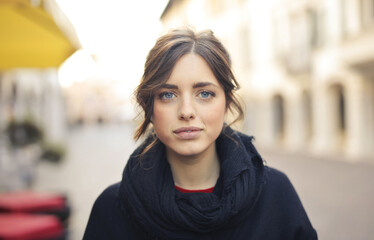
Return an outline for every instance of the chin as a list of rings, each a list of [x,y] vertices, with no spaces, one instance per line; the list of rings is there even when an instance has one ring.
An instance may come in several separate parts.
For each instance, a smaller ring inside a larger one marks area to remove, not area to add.
[[[171,150],[175,152],[177,154],[183,156],[195,156],[200,154],[206,151],[209,147],[210,146],[202,146],[202,144],[194,143],[192,144],[181,144],[175,148],[171,147]]]
[[[200,154],[201,152],[202,154],[202,151],[198,151],[194,150],[195,151],[184,151],[176,152],[178,155],[186,157],[192,157]]]

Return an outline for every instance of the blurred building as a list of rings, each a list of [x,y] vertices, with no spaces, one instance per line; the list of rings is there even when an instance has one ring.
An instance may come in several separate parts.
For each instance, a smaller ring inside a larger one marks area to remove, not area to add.
[[[31,184],[36,163],[45,152],[52,150],[63,149],[65,144],[66,123],[65,104],[58,78],[57,72],[59,65],[63,62],[80,47],[74,29],[54,0],[0,0],[0,146],[0,191],[24,188]]]
[[[78,49],[80,45],[73,27],[53,0],[16,0],[12,1],[0,0],[0,126],[0,130],[4,130],[10,121],[23,121],[27,119],[31,119],[42,128],[45,136],[49,141],[56,142],[63,141],[66,121],[64,101],[58,79],[57,70],[60,64]]]
[[[240,93],[247,108],[245,121],[242,127],[244,131],[255,136],[258,144],[265,147],[327,155],[343,155],[351,159],[367,159],[374,162],[374,9],[374,0],[266,0],[170,0],[161,17],[165,30],[176,27],[189,25],[198,30],[209,28],[221,39],[231,54],[235,73],[242,86]]]
[[[46,138],[50,141],[60,143],[64,141],[66,120],[63,97],[57,79],[56,70],[51,68],[45,69],[15,69],[2,72],[0,81],[1,91],[0,97],[1,113],[1,130],[4,131],[8,124],[13,121],[19,122],[28,121],[32,121],[43,129]]]
[[[66,99],[67,111],[67,117],[69,125],[91,124],[112,123],[119,123],[132,121],[135,115],[131,99],[127,99],[115,90],[126,87],[114,82],[105,81],[105,79],[99,80],[92,79],[88,81],[78,82],[63,90]]]

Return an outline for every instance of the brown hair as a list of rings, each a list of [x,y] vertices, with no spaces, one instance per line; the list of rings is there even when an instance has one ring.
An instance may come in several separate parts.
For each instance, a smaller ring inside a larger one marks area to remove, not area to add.
[[[196,33],[191,29],[175,29],[160,37],[154,46],[150,51],[146,59],[143,76],[141,82],[135,91],[135,94],[137,102],[144,112],[144,119],[136,131],[134,137],[137,141],[146,132],[148,127],[151,122],[151,118],[153,113],[154,95],[168,79],[172,71],[174,66],[179,59],[186,54],[190,53],[194,53],[199,55],[207,62],[218,81],[223,88],[225,93],[227,108],[232,112],[236,112],[237,116],[233,123],[243,118],[243,110],[238,100],[234,95],[234,91],[239,89],[239,85],[235,78],[231,68],[231,60],[228,53],[220,41],[216,38],[211,30],[208,30]]]

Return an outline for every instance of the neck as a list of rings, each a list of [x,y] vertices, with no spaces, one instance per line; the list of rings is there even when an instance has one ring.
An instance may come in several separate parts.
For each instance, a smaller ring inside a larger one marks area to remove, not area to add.
[[[207,150],[202,153],[197,155],[187,156],[182,156],[174,152],[167,148],[167,156],[172,172],[174,180],[175,185],[182,188],[192,190],[205,189],[209,188],[214,187],[216,183],[219,176],[220,165],[217,153],[215,148],[215,144],[212,144]]]

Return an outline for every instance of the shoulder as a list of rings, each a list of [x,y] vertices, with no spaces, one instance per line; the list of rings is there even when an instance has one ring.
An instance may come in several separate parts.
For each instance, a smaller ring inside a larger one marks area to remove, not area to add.
[[[274,168],[266,166],[265,168],[266,176],[266,182],[269,186],[270,185],[278,187],[286,187],[292,185],[287,175],[283,172]]]
[[[299,237],[286,238],[289,239],[317,239],[316,233],[311,224],[306,212],[298,195],[290,180],[286,174],[276,169],[269,167],[265,167],[265,181],[259,203],[260,207],[265,214],[267,219],[272,219],[274,227],[282,223],[287,232]]]
[[[271,195],[271,199],[275,200],[279,202],[283,202],[287,203],[292,202],[300,202],[300,200],[296,192],[296,191],[287,175],[283,172],[279,170],[266,166],[265,169],[265,181],[264,185],[263,194],[267,195]]]
[[[114,203],[118,194],[120,183],[118,182],[108,187],[99,195],[94,204],[94,209],[95,207],[98,208],[105,207]]]
[[[110,214],[110,211],[107,210],[114,208],[112,207],[115,207],[120,183],[116,183],[116,184],[111,185],[108,187],[98,196],[93,205],[91,213],[91,217],[95,217],[98,216],[103,217],[107,214]]]
[[[118,198],[118,194],[120,183],[116,183],[108,187],[99,195],[94,204],[91,211],[83,239],[120,239],[124,237],[127,237],[127,239],[133,239],[128,237],[133,235],[128,218],[128,216],[119,205]]]

